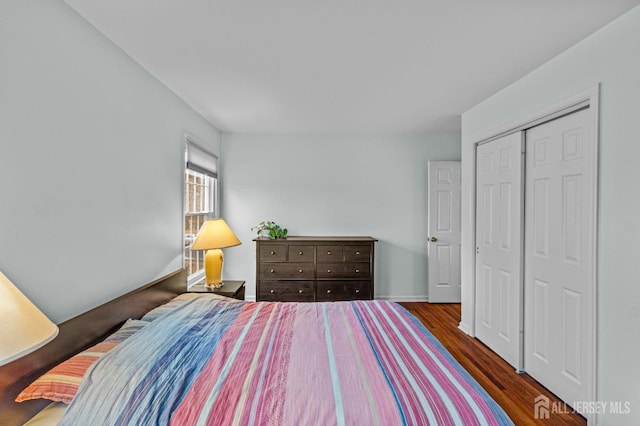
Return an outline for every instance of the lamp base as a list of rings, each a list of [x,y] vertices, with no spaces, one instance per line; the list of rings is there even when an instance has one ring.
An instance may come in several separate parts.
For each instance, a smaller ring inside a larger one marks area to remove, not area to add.
[[[204,261],[205,271],[205,286],[213,288],[218,288],[223,286],[221,277],[223,265],[223,252],[219,249],[211,249],[206,252]]]
[[[205,282],[203,285],[208,288],[215,289],[216,289],[220,288],[224,286],[224,283],[220,282],[222,283],[213,284],[209,284]]]

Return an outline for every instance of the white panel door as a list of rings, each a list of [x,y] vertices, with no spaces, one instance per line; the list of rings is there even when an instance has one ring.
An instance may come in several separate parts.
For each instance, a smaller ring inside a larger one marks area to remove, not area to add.
[[[527,130],[526,136],[525,265],[525,370],[533,377],[570,405],[574,402],[591,400],[593,357],[593,305],[595,297],[593,275],[594,260],[595,178],[594,139],[587,128],[589,110],[583,110]]]
[[[523,132],[518,132],[478,146],[477,150],[476,189],[476,336],[495,352],[517,369],[522,368],[522,243],[523,193],[522,168]]]
[[[461,224],[461,163],[457,161],[430,161],[428,165],[429,182],[428,187],[428,289],[429,293],[428,297],[429,303],[461,303],[461,266],[460,262]]]

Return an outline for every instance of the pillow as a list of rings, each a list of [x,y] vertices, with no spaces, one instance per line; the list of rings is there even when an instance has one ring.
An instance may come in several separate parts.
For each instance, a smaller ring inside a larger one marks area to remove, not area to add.
[[[143,316],[142,320],[150,322],[156,319],[167,312],[171,311],[181,305],[195,298],[198,298],[200,295],[196,293],[184,293],[177,296],[168,302],[153,309]]]
[[[59,364],[37,379],[20,393],[16,399],[17,402],[41,398],[69,404],[75,396],[86,371],[100,358],[149,322],[138,320],[128,320],[119,330],[103,341]]]
[[[116,342],[121,343],[143,327],[148,324],[148,321],[140,320],[128,319],[123,325],[120,329],[105,339],[105,342]]]

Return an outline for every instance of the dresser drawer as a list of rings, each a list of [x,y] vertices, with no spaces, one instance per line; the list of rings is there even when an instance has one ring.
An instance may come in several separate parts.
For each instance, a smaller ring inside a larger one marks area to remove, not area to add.
[[[313,262],[315,259],[315,246],[311,245],[288,245],[288,260],[291,262]]]
[[[316,298],[317,301],[333,301],[356,300],[367,300],[372,298],[371,291],[370,281],[318,281],[317,285]]]
[[[317,262],[338,262],[343,260],[343,245],[317,245]]]
[[[300,263],[278,262],[266,262],[260,264],[260,278],[264,280],[291,279],[314,279],[314,263]]]
[[[259,248],[259,259],[261,262],[280,261],[286,261],[287,257],[287,245],[273,245],[261,245]]]
[[[266,301],[281,301],[304,302],[313,302],[315,299],[315,286],[314,281],[278,281],[276,282],[262,282],[260,287],[259,300]]]
[[[369,261],[371,254],[371,245],[363,245],[347,246],[347,244],[344,248],[344,257],[345,261],[349,262],[358,261]]]
[[[318,263],[317,268],[317,278],[370,278],[370,263],[366,262],[333,262],[331,263]]]

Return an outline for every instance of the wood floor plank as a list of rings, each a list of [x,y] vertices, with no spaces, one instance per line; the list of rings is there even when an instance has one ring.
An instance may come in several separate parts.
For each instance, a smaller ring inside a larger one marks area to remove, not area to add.
[[[574,412],[553,394],[528,375],[515,373],[514,368],[478,340],[470,337],[458,329],[460,318],[460,304],[432,304],[421,302],[404,302],[400,304],[419,319],[455,358],[495,400],[505,411],[516,425],[586,425],[586,419]],[[536,419],[534,415],[534,399],[542,394],[550,400],[550,408],[556,408],[555,412],[551,412],[548,419]]]

